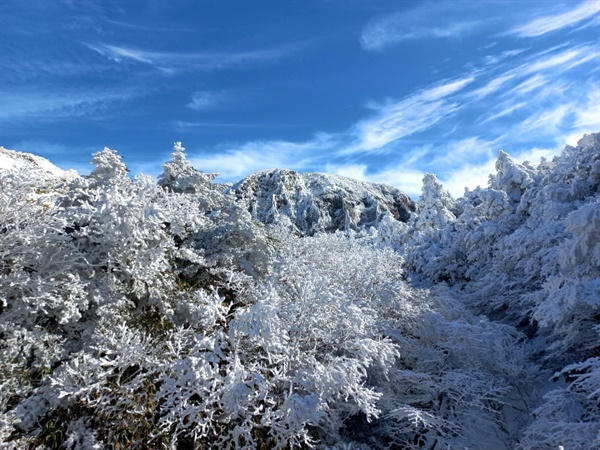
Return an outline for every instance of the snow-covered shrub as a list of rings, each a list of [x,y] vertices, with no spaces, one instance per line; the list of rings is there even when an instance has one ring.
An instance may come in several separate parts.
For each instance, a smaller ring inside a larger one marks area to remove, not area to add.
[[[60,329],[77,314],[77,300],[71,301],[73,297],[78,297],[78,287],[69,283],[78,277],[69,273],[68,266],[78,259],[63,245],[65,241],[61,234],[63,221],[52,214],[63,180],[38,172],[19,168],[11,172],[0,171],[0,424],[1,441],[12,434],[17,420],[10,412],[41,383],[62,358],[64,337]]]
[[[433,174],[426,174],[423,180],[422,194],[418,204],[418,212],[411,217],[405,248],[410,249],[406,254],[406,260],[409,268],[433,280],[438,281],[453,279],[459,271],[458,265],[452,266],[450,260],[447,256],[450,251],[452,244],[450,231],[456,219],[456,204],[449,192],[444,189],[442,185]]]
[[[402,259],[394,252],[375,248],[354,238],[338,234],[314,236],[310,239],[280,236],[277,241],[285,244],[266,286],[259,289],[257,298],[239,312],[243,321],[235,321],[262,350],[259,357],[285,366],[276,370],[284,393],[292,386],[321,400],[314,405],[312,424],[322,443],[366,443],[372,448],[423,443],[430,445],[467,445],[483,429],[502,443],[514,442],[502,429],[503,404],[507,393],[522,388],[527,381],[521,350],[512,347],[517,334],[511,327],[497,325],[471,315],[464,307],[445,292],[418,291],[407,285],[402,268]],[[323,411],[323,420],[315,421],[317,411]]]
[[[185,148],[181,146],[181,142],[175,142],[174,149],[171,160],[163,165],[163,173],[159,176],[158,181],[159,185],[174,192],[187,193],[198,193],[203,187],[206,188],[219,174],[210,174],[202,172],[193,167],[188,161],[184,152]]]
[[[600,444],[598,333],[600,311],[600,139],[593,134],[552,161],[535,166],[516,163],[501,152],[489,188],[479,188],[453,200],[433,175],[426,175],[419,209],[406,225],[387,215],[375,229],[298,237],[287,229],[255,224],[246,204],[188,163],[179,142],[158,183],[143,175],[132,179],[116,151],[106,149],[92,157],[96,167],[89,177],[64,176],[50,171],[0,170],[0,447],[9,449],[148,448],[427,448],[585,448]]]
[[[505,192],[511,203],[518,204],[523,194],[532,183],[532,177],[534,170],[529,164],[518,164],[513,161],[507,153],[499,151],[495,166],[497,173],[490,176],[489,187],[495,190]]]
[[[466,304],[491,317],[512,323],[531,339],[523,343],[534,360],[546,370],[538,372],[540,377],[549,377],[548,373],[566,371],[571,378],[567,388],[556,389],[542,399],[522,443],[522,448],[553,448],[560,444],[567,448],[586,448],[584,442],[597,439],[592,431],[600,427],[598,416],[594,414],[579,414],[572,411],[589,411],[598,402],[587,399],[573,379],[578,379],[574,368],[586,364],[586,380],[597,380],[597,365],[590,364],[600,348],[596,329],[600,315],[599,215],[600,211],[600,137],[596,134],[583,137],[576,148],[567,146],[561,155],[536,167],[526,164],[517,164],[504,153],[498,154],[497,174],[490,176],[490,187],[469,192],[457,203],[458,216],[456,220],[434,225],[434,230],[421,230],[417,224],[407,233],[413,240],[405,247],[410,267],[431,284],[442,278],[447,281]],[[532,444],[539,438],[539,446]],[[540,438],[542,432],[549,438]]]
[[[229,315],[220,314],[218,320],[202,334],[188,334],[187,342],[173,348],[178,352],[184,349],[166,375],[159,394],[167,412],[160,424],[174,436],[186,436],[196,442],[208,442],[233,448],[257,448],[263,445],[276,448],[321,443],[337,444],[346,419],[361,414],[370,421],[379,415],[377,402],[381,395],[375,386],[368,384],[370,371],[386,373],[398,355],[395,345],[380,334],[377,324],[376,302],[394,281],[380,275],[386,270],[398,273],[399,265],[388,264],[383,269],[358,249],[358,244],[340,236],[324,236],[304,241],[279,230],[272,239],[280,251],[279,261],[275,263],[270,278],[253,282],[245,278],[234,282],[241,303]],[[381,273],[364,270],[367,264]]]
[[[600,361],[598,357],[593,357],[582,363],[574,364],[566,367],[555,377],[565,377],[569,385],[555,388],[544,395],[541,405],[532,412],[534,422],[525,429],[519,448],[526,449],[553,449],[559,445],[566,449],[583,450],[600,447]]]

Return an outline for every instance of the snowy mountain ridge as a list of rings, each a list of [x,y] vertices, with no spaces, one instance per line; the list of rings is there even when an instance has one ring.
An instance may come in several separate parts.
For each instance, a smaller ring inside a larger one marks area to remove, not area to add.
[[[341,176],[322,173],[300,173],[285,169],[278,169],[258,172],[244,179],[233,187],[236,197],[246,205],[253,218],[265,224],[278,224],[291,225],[303,235],[313,235],[321,231],[331,232],[335,231],[360,230],[378,226],[386,216],[400,222],[407,222],[416,208],[415,203],[402,191],[387,185],[359,181]]]
[[[258,172],[247,177],[233,186],[230,191],[250,212],[253,219],[267,225],[274,224],[288,226],[303,235],[313,235],[319,232],[331,232],[352,230],[356,231],[379,227],[382,221],[390,221],[407,222],[416,209],[416,204],[404,193],[398,189],[388,185],[360,181],[341,176],[324,173],[299,173],[285,168]],[[66,180],[75,178],[78,174],[73,170],[66,171],[59,168],[46,159],[36,155],[0,148],[0,170],[26,170],[37,173],[43,177]]]

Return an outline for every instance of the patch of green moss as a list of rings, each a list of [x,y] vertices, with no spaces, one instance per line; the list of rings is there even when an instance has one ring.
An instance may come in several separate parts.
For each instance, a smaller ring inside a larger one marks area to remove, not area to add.
[[[172,321],[168,318],[154,306],[150,306],[141,310],[142,311],[136,310],[130,313],[129,318],[128,325],[142,331],[153,338],[166,338],[175,327]]]

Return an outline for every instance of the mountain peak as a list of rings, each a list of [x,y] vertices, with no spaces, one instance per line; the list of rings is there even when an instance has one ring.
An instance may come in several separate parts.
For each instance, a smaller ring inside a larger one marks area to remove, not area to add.
[[[352,229],[356,231],[373,227],[377,227],[388,213],[397,221],[406,222],[416,207],[415,203],[403,192],[391,186],[360,181],[337,175],[322,173],[301,173],[286,169],[273,169],[259,172],[249,176],[234,186],[233,191],[237,198],[244,203],[254,219],[267,224],[277,223],[290,225],[303,235],[312,235],[321,231],[329,232]]]

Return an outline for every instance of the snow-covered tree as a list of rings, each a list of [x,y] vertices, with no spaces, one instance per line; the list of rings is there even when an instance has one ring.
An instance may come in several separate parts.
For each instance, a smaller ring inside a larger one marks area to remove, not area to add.
[[[600,135],[589,135],[550,162],[518,164],[501,151],[489,185],[453,199],[433,175],[427,174],[418,208],[407,223],[379,208],[373,198],[357,194],[353,208],[345,208],[344,195],[356,187],[389,202],[385,189],[325,177],[318,186],[344,185],[326,207],[309,189],[281,188],[276,177],[256,176],[241,196],[190,165],[179,142],[157,183],[147,176],[128,177],[128,169],[115,150],[105,149],[92,157],[95,168],[87,178],[66,173],[37,159],[0,150],[0,156],[26,162],[0,172],[0,449],[64,449],[299,448],[403,448],[586,449],[600,445],[600,362]],[[263,192],[276,220],[258,222],[250,195],[254,187]],[[337,234],[315,226],[311,217],[326,217],[334,210]],[[299,225],[310,227],[311,233],[297,233]],[[363,218],[373,229],[357,227]],[[256,184],[265,178],[270,184],[264,189]],[[276,205],[283,198],[297,206]]]
[[[200,171],[193,167],[187,159],[181,142],[175,142],[171,160],[163,165],[163,173],[159,176],[158,181],[159,185],[174,192],[191,193],[198,193],[202,188],[211,183],[214,179],[218,177],[218,174],[206,173]]]

